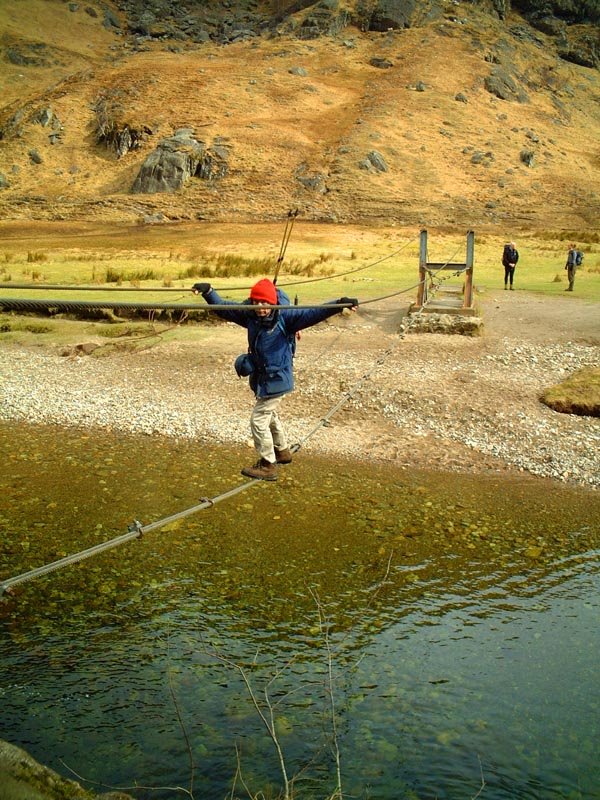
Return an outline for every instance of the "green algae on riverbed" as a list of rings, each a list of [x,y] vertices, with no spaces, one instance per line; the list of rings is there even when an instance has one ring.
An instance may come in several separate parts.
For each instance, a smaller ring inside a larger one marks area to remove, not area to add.
[[[300,451],[292,465],[281,468],[277,484],[255,484],[233,498],[96,557],[14,588],[14,597],[0,607],[0,615],[15,637],[36,631],[48,634],[92,614],[99,623],[119,624],[161,604],[175,607],[180,593],[199,592],[213,605],[254,607],[258,624],[270,625],[275,606],[279,617],[313,610],[307,587],[338,597],[340,620],[353,617],[353,609],[385,575],[385,593],[410,591],[416,597],[443,560],[445,572],[459,571],[463,559],[514,571],[542,568],[546,560],[581,551],[597,542],[600,513],[600,494],[536,479],[423,473],[320,459]],[[4,466],[0,482],[2,496],[0,576],[3,580],[125,533],[134,518],[146,525],[243,483],[239,469],[253,453],[197,443],[58,428],[1,423],[0,455]]]

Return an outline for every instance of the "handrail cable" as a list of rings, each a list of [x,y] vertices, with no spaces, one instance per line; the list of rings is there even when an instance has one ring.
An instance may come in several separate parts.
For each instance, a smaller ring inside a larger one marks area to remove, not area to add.
[[[256,311],[257,305],[237,304],[233,305],[229,304],[199,305],[197,301],[193,303],[145,303],[141,302],[93,301],[65,301],[52,298],[47,300],[13,298],[0,298],[0,310],[36,310],[49,308],[66,311],[73,310],[107,309],[142,310],[165,310],[214,312],[234,309],[238,311],[252,313]],[[293,309],[302,309],[323,308],[323,304],[294,305]],[[345,308],[350,307],[350,303],[328,303],[326,307],[337,308]],[[271,310],[290,309],[290,305],[268,305]]]
[[[160,310],[199,311],[211,313],[235,308],[236,311],[254,312],[257,307],[251,305],[209,304],[203,305],[183,303],[156,303],[101,301],[67,301],[52,299],[47,300],[0,297],[0,310],[11,311],[26,310],[39,310],[51,308],[61,311],[105,309],[112,310]],[[361,306],[379,302],[404,294],[417,288],[424,282],[422,280],[414,284],[398,291],[359,302]],[[293,306],[294,309],[305,309],[322,308],[324,304],[298,304]],[[345,303],[327,303],[327,307],[338,308],[348,308],[351,304]],[[290,309],[290,305],[269,305],[270,309],[277,310]]]
[[[204,509],[209,508],[222,501],[236,495],[259,482],[259,479],[252,479],[230,490],[212,498],[201,498],[198,504],[144,526],[137,520],[128,526],[128,532],[79,552],[0,582],[0,599],[5,592],[10,592],[14,586],[40,576],[50,573],[63,567],[79,562],[104,551],[118,546]],[[406,325],[400,326],[400,338],[380,355],[371,368],[365,372],[351,389],[343,395],[340,399],[299,442],[291,446],[290,450],[295,453],[323,427],[327,425],[332,416],[346,404],[398,346],[419,316],[423,313],[426,302]],[[464,272],[466,268],[461,268],[440,279],[433,287],[427,302],[431,299],[444,281]],[[431,273],[432,279],[451,262],[449,260],[437,270]]]
[[[208,304],[200,306],[196,303],[189,304],[183,303],[150,303],[123,301],[67,301],[52,299],[48,300],[0,297],[0,310],[14,311],[23,310],[37,310],[51,308],[65,311],[76,310],[108,309],[113,310],[121,309],[126,310],[177,310],[182,311],[199,310],[210,313],[226,310],[231,310],[232,306],[228,304]],[[418,288],[424,281],[420,280],[415,284],[389,294],[361,301],[360,306],[375,303],[398,296]],[[427,270],[430,278],[453,262],[449,260],[439,266],[437,270]],[[309,309],[319,307],[323,304],[303,304],[293,306],[298,309]],[[256,310],[254,306],[235,305],[236,310],[246,311],[250,312]],[[349,304],[330,303],[326,304],[336,308],[349,307]],[[271,309],[288,309],[289,305],[271,305]],[[455,275],[465,271],[465,267],[451,274]]]
[[[298,207],[294,210],[289,211],[286,219],[286,223],[278,257],[276,263],[274,274],[272,282],[275,286],[277,283],[278,277],[285,255],[293,227],[294,222],[299,213]]]

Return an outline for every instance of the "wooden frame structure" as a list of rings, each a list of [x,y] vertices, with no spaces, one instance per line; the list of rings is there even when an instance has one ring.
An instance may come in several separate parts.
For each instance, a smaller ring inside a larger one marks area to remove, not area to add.
[[[464,276],[464,286],[460,297],[456,297],[449,307],[447,299],[444,303],[443,313],[457,313],[469,315],[475,313],[473,291],[474,241],[474,231],[467,232],[466,249],[466,262],[427,262],[427,245],[428,235],[427,230],[422,230],[420,234],[419,283],[416,302],[411,310],[414,311],[422,309],[428,304],[430,291],[433,275],[440,271],[460,271]],[[437,302],[430,302],[426,310],[439,311]]]

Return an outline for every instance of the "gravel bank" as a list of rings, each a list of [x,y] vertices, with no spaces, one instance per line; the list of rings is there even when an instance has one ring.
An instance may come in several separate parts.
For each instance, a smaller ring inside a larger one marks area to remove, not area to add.
[[[296,366],[297,390],[285,400],[283,411],[291,441],[303,440],[344,393],[351,389],[389,347],[390,354],[325,428],[321,427],[303,446],[314,453],[389,462],[404,468],[411,467],[474,472],[515,470],[592,487],[600,487],[600,419],[558,414],[537,401],[541,390],[581,368],[599,364],[597,343],[526,341],[520,333],[510,336],[485,335],[477,338],[436,334],[397,335],[397,320],[393,316],[377,317],[365,310],[349,319],[337,318],[302,334]],[[230,324],[198,330],[198,341],[165,343],[137,354],[114,354],[109,357],[61,356],[55,351],[26,349],[9,345],[0,346],[0,418],[146,434],[182,437],[232,444],[249,442],[248,417],[253,398],[245,383],[236,378],[231,363],[243,347],[244,333]]]

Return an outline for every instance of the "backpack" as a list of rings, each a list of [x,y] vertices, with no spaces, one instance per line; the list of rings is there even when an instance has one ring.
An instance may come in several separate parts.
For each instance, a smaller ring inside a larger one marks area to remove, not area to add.
[[[581,251],[577,250],[575,254],[575,263],[576,267],[581,265],[583,261],[584,255]]]
[[[280,314],[278,321],[278,328],[286,335],[291,350],[292,358],[295,356],[298,334],[289,334],[286,330]],[[291,305],[289,297],[285,292],[278,288],[277,289],[277,299],[279,305]]]
[[[504,247],[502,259],[502,265],[507,266],[515,261],[516,250],[513,249],[510,244],[505,244]]]

